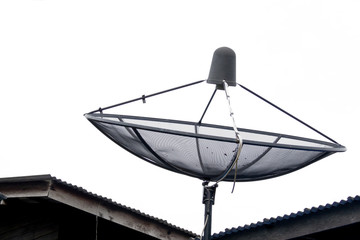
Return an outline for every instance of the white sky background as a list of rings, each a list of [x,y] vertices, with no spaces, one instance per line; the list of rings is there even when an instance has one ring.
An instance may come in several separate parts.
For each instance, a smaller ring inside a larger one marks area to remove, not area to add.
[[[235,192],[231,194],[232,183],[220,183],[213,209],[213,232],[247,224],[336,201],[360,194],[358,144],[359,124],[360,8],[360,1],[165,1],[49,1],[12,1],[0,1],[0,162],[0,178],[39,174],[49,174],[125,205],[165,220],[173,224],[200,234],[203,226],[202,181],[166,171],[140,160],[114,144],[93,127],[82,115],[88,111],[191,82],[207,78],[213,52],[218,47],[229,46],[237,53],[237,82],[241,83],[348,147],[348,152],[336,154],[289,175],[269,180],[236,184]],[[245,117],[262,120],[275,127],[261,130],[273,131],[280,126],[291,132],[293,126],[271,121],[271,116],[254,111]],[[241,114],[246,105],[233,105],[238,127],[249,127]],[[268,107],[275,116],[278,111]]]

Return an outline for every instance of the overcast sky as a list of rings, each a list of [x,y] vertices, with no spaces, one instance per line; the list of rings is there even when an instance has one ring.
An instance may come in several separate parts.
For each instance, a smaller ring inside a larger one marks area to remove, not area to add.
[[[207,78],[213,53],[216,48],[224,46],[232,48],[237,53],[237,82],[243,84],[336,140],[348,148],[346,153],[338,153],[291,174],[269,180],[236,184],[235,192],[231,194],[232,183],[219,183],[213,213],[213,232],[247,224],[336,201],[360,194],[359,183],[359,158],[357,154],[360,130],[359,124],[360,8],[360,1],[274,1],[270,0],[240,1],[162,1],[158,0],[108,1],[48,0],[30,1],[0,1],[0,162],[0,177],[9,177],[40,174],[49,174],[125,205],[165,220],[175,225],[200,234],[203,226],[202,181],[166,171],[133,156],[106,138],[87,121],[83,114],[92,110],[187,83]],[[238,127],[250,128],[256,122],[267,122],[265,131],[273,131],[282,126],[284,133],[305,133],[299,125],[299,131],[284,117],[286,124],[274,117],[278,112],[271,108],[264,110],[249,102],[240,102],[233,105]],[[241,115],[247,109],[249,114]]]

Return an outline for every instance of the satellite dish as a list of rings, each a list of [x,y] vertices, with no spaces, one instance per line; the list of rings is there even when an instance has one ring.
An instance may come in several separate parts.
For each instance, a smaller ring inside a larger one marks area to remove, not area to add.
[[[223,47],[215,51],[213,57],[208,79],[191,83],[167,90],[127,101],[87,113],[85,117],[99,130],[111,140],[126,150],[146,161],[162,168],[178,173],[201,179],[204,183],[204,197],[203,202],[206,208],[204,238],[209,240],[211,232],[211,207],[214,203],[214,199],[216,184],[210,186],[209,182],[229,181],[234,182],[262,180],[276,177],[293,172],[332,154],[338,152],[345,152],[346,148],[327,136],[257,94],[244,86],[236,82],[236,58],[235,53],[231,48]],[[323,141],[280,133],[241,128],[237,127],[233,118],[233,126],[228,126],[203,123],[202,120],[217,91],[224,90],[229,101],[229,110],[232,118],[233,114],[227,89],[229,87],[235,87],[242,88],[303,124],[330,141]],[[203,113],[201,118],[198,122],[161,118],[104,113],[102,112],[106,110],[139,101],[145,102],[147,98],[153,97],[180,89],[194,86],[201,84],[215,84],[215,89]]]

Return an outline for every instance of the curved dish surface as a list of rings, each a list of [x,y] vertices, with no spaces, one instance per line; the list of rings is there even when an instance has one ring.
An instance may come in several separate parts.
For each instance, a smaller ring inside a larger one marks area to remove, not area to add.
[[[89,113],[84,116],[99,130],[118,145],[135,155],[146,161],[171,171],[187,175],[208,181],[216,181],[222,178],[232,165],[239,146],[235,137],[234,131],[231,127],[200,123],[156,118],[96,113]],[[339,144],[300,137],[283,134],[262,131],[238,128],[243,141],[242,150],[236,168],[231,169],[223,181],[233,181],[236,170],[236,181],[253,181],[277,177],[295,171],[334,153],[346,151],[345,147]]]

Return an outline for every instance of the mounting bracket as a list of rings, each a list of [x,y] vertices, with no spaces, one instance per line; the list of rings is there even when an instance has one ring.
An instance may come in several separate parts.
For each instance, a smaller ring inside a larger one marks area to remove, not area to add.
[[[211,238],[211,229],[212,211],[212,207],[215,203],[215,195],[218,184],[215,184],[211,186],[207,185],[210,183],[207,181],[202,182],[203,188],[203,198],[202,203],[205,204],[205,211],[204,218],[205,216],[204,223],[204,235],[203,239],[206,240],[210,240]]]

